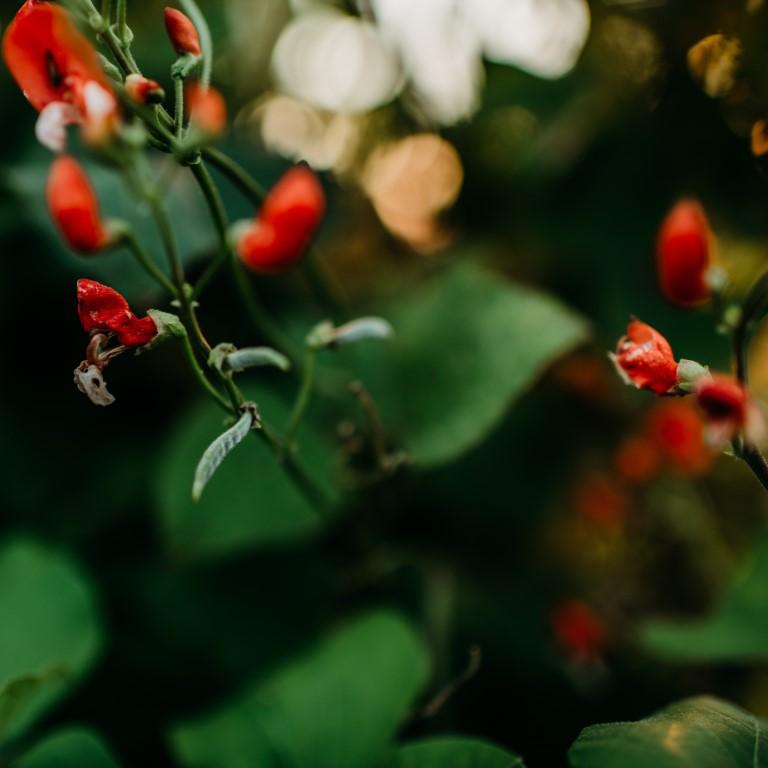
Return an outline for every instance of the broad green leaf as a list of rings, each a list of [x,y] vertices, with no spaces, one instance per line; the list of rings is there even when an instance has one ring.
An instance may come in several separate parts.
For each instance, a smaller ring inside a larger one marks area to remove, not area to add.
[[[741,709],[713,697],[696,697],[678,702],[643,720],[633,722],[598,725],[585,728],[569,752],[571,768],[768,768],[768,725]]]
[[[385,344],[367,346],[358,353],[358,362],[349,365],[370,389],[381,408],[388,428],[400,435],[412,460],[419,465],[432,465],[450,461],[480,443],[503,417],[512,401],[530,387],[551,362],[587,337],[587,326],[583,320],[550,297],[512,284],[473,265],[460,265],[447,271],[428,285],[398,299],[380,310],[394,328],[395,337]]]
[[[42,741],[29,751],[17,762],[13,764],[13,768],[117,768],[118,764],[107,748],[97,736],[89,731],[77,728],[72,728],[56,732]]]
[[[291,481],[271,449],[257,436],[248,438],[226,459],[208,484],[200,502],[194,503],[190,492],[197,463],[211,441],[223,431],[222,412],[206,402],[185,413],[163,453],[157,468],[157,510],[169,548],[176,554],[186,557],[222,554],[256,545],[282,542],[310,535],[323,523],[322,513],[317,511]],[[335,460],[334,443],[323,441],[306,422],[298,431],[299,458],[320,484],[330,488],[330,478]],[[264,422],[282,429],[288,420],[291,408],[280,397],[265,389],[248,395],[258,405]]]
[[[84,578],[69,560],[44,546],[27,541],[18,541],[7,545],[0,552],[0,617],[3,629],[0,633],[0,741],[16,734],[59,697],[83,674],[96,655],[102,638],[92,592]]]
[[[398,749],[392,760],[386,763],[384,768],[525,768],[520,758],[483,741],[463,737],[447,736],[431,738],[405,745]]]
[[[373,613],[341,628],[307,654],[248,691],[234,703],[200,721],[177,728],[172,737],[174,748],[183,765],[192,767],[239,768],[370,768],[384,755],[400,723],[407,717],[416,695],[424,683],[427,675],[427,661],[424,649],[410,626],[397,616],[389,613]]]
[[[208,446],[196,468],[192,491],[193,501],[199,501],[205,487],[225,459],[245,438],[250,432],[254,423],[254,413],[250,410],[246,410],[235,425],[220,435]]]
[[[768,538],[764,538],[758,546],[749,562],[727,589],[719,603],[708,617],[698,621],[657,621],[646,625],[642,633],[642,642],[648,649],[667,658],[683,662],[740,660],[768,658]]]

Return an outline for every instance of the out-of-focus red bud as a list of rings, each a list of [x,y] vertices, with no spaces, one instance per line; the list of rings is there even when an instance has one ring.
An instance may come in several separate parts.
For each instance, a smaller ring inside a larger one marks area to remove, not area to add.
[[[574,599],[561,603],[554,608],[550,618],[552,630],[557,643],[572,661],[579,663],[598,662],[606,647],[609,633],[606,624],[593,608],[583,601]]]
[[[255,271],[269,273],[285,270],[297,262],[309,244],[323,217],[326,205],[324,191],[317,177],[308,167],[301,165],[289,170],[269,192],[257,219],[238,233],[237,242],[237,251],[244,264]]]
[[[646,429],[649,437],[658,448],[666,464],[673,470],[685,476],[697,476],[707,471],[711,465],[714,458],[714,453],[704,440],[704,424],[701,415],[692,403],[683,399],[673,399],[660,402],[649,412]]]
[[[648,389],[659,395],[666,393],[676,385],[678,364],[675,359],[671,347],[665,338],[653,328],[645,323],[635,320],[629,323],[626,335],[619,340],[616,353],[613,358],[619,372],[627,382],[641,389]]]
[[[695,200],[684,199],[678,202],[667,215],[659,231],[657,243],[657,268],[661,291],[668,300],[681,306],[692,306],[708,300],[711,294],[711,289],[707,282],[707,273],[711,265],[712,235],[708,220],[702,206]]]
[[[582,519],[592,525],[600,528],[618,530],[623,525],[629,513],[631,504],[629,497],[622,487],[609,476],[596,473],[585,478],[576,490],[574,501],[576,511]]]
[[[124,297],[113,289],[98,282],[86,279],[79,279],[77,285],[78,315],[83,328],[87,333],[98,332],[115,334],[120,344],[129,347],[140,347],[150,342],[157,334],[157,326],[150,316],[139,318],[133,313]]]
[[[735,379],[729,376],[721,375],[715,375],[709,378],[703,378],[697,387],[696,392],[697,402],[709,422],[716,424],[730,425],[737,431],[745,426],[747,419],[749,403],[745,388]]]
[[[101,218],[98,202],[87,177],[78,162],[72,156],[64,155],[56,158],[52,165],[47,182],[46,194],[49,210],[52,218],[70,248],[84,254],[91,254],[101,250],[110,244],[110,236]]]
[[[198,33],[192,21],[182,12],[173,8],[165,8],[164,14],[165,24],[169,39],[178,55],[190,54],[196,56],[201,55],[201,48]]]
[[[221,135],[227,129],[228,112],[225,99],[219,91],[212,87],[205,87],[195,81],[187,85],[185,89],[185,104],[191,123],[202,133],[211,138],[215,138]]]
[[[644,435],[632,435],[622,442],[615,456],[615,466],[622,479],[629,483],[636,484],[642,484],[647,482],[655,475],[661,463],[661,459],[658,447],[653,440]]]
[[[165,96],[164,90],[158,82],[138,74],[129,74],[125,81],[125,90],[129,97],[135,102],[141,104],[157,104],[162,102]]]

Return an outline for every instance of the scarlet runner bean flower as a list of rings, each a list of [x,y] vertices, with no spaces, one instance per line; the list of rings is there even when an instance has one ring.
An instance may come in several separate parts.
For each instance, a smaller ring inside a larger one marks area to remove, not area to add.
[[[168,36],[175,50],[179,56],[186,54],[201,56],[201,48],[198,33],[192,21],[182,12],[173,8],[166,8],[164,12],[165,24]]]
[[[196,81],[187,85],[185,89],[185,104],[191,124],[207,137],[214,138],[219,136],[227,129],[227,105],[221,93],[216,89],[210,86],[206,87]]]
[[[715,454],[711,447],[704,440],[704,423],[701,415],[690,401],[682,399],[674,399],[660,402],[649,413],[646,430],[648,435],[658,448],[665,463],[671,470],[686,476],[696,476],[706,472],[712,464]]]
[[[668,300],[681,306],[691,306],[707,301],[712,293],[708,282],[708,273],[711,266],[712,236],[707,217],[701,205],[695,200],[685,199],[678,202],[670,211],[661,226],[657,242],[657,269],[661,291]]]
[[[324,215],[326,205],[324,191],[315,174],[307,166],[299,165],[289,170],[270,191],[255,221],[237,227],[235,237],[238,255],[244,264],[255,271],[268,273],[282,271],[294,265],[306,250]]]
[[[102,220],[97,199],[85,173],[77,161],[72,156],[62,155],[55,160],[49,173],[46,190],[46,196],[51,217],[67,243],[73,250],[85,254],[91,254],[102,250],[113,242],[116,234]]]
[[[678,364],[674,357],[671,347],[666,339],[652,327],[638,320],[632,320],[628,326],[626,335],[619,340],[616,352],[612,357],[619,373],[626,382],[640,389],[648,389],[659,395],[667,393],[676,386],[678,379]]]
[[[114,334],[120,344],[126,347],[141,347],[152,341],[159,331],[152,317],[147,316],[140,318],[134,314],[125,298],[113,289],[90,279],[80,279],[77,283],[78,314],[83,329],[89,333]]]
[[[118,108],[111,84],[102,69],[97,54],[88,40],[81,34],[67,10],[60,5],[38,0],[27,0],[7,29],[3,39],[3,55],[11,73],[27,99],[40,114],[36,128],[36,134],[41,143],[54,151],[62,152],[66,144],[66,125],[81,124],[88,143],[98,144],[106,140],[119,126]]]

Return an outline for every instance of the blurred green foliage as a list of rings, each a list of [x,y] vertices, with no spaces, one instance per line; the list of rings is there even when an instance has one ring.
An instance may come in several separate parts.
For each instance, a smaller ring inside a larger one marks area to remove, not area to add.
[[[0,126],[0,238],[5,267],[0,285],[3,547],[0,551],[0,763],[25,768],[132,765],[451,768],[565,766],[574,768],[768,765],[758,719],[718,700],[685,698],[708,692],[768,716],[768,681],[756,661],[766,657],[765,498],[745,468],[723,457],[711,475],[636,494],[623,535],[573,532],[572,491],[589,473],[609,468],[618,442],[642,421],[647,398],[616,383],[603,358],[633,313],[664,329],[677,352],[720,368],[728,365],[728,345],[705,312],[685,313],[664,304],[656,291],[652,247],[658,222],[675,197],[688,192],[702,198],[724,243],[747,243],[751,272],[765,266],[765,168],[751,157],[740,106],[710,100],[691,82],[684,54],[700,37],[722,29],[741,36],[755,102],[765,91],[767,12],[746,17],[742,3],[612,4],[592,1],[593,34],[577,69],[561,81],[545,82],[513,69],[489,64],[483,107],[474,120],[443,132],[460,152],[466,177],[460,199],[446,218],[459,237],[451,250],[426,258],[388,236],[358,192],[329,178],[330,212],[320,240],[329,267],[350,296],[349,316],[377,311],[394,323],[396,340],[338,354],[322,353],[318,397],[299,434],[300,456],[341,501],[328,519],[319,518],[296,493],[264,447],[249,440],[226,460],[196,507],[189,496],[195,463],[223,421],[201,398],[175,345],[110,367],[117,406],[96,411],[73,388],[70,375],[86,344],[74,308],[74,281],[83,275],[112,284],[145,309],[159,297],[124,252],[86,260],[65,252],[46,216],[42,193],[49,157],[33,143],[33,113],[3,70],[0,86],[6,118]],[[552,607],[573,595],[587,598],[601,609],[611,636],[600,663],[586,669],[569,662],[551,632]],[[178,171],[165,189],[187,265],[197,275],[214,247],[205,209],[186,172]],[[328,315],[299,274],[253,280],[266,305],[296,339]],[[220,53],[216,71],[235,112],[263,87],[265,73],[243,73],[224,42],[231,30],[225,4],[206,2]],[[201,317],[212,338],[245,345],[257,342],[227,280],[219,279],[202,301]],[[160,80],[170,62],[157,2],[131,3],[139,56]],[[143,241],[155,248],[154,228],[109,172],[88,163],[105,215],[132,220]],[[376,471],[371,453],[376,426],[346,388],[359,378],[380,410],[389,451],[407,450],[414,462],[391,476]],[[284,428],[298,381],[272,373],[249,375],[247,388],[269,420]],[[616,18],[655,40],[661,58],[652,78],[638,84],[614,35]],[[287,166],[240,129],[223,142],[266,186]],[[578,347],[599,373],[584,392],[553,363]],[[398,104],[373,119],[405,131],[421,129]],[[222,183],[231,218],[251,216],[250,204]],[[465,675],[468,652],[477,645],[483,660]],[[19,3],[1,2],[6,25]]]

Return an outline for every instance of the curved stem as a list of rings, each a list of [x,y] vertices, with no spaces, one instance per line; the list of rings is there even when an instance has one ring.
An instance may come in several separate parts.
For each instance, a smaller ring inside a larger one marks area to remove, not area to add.
[[[766,490],[768,490],[768,461],[759,449],[752,443],[745,442],[741,452],[741,457],[747,464]]]
[[[317,351],[309,346],[305,356],[305,363],[302,375],[302,381],[286,431],[284,441],[284,449],[291,451],[296,434],[310,401],[314,383]]]
[[[127,49],[129,45],[129,38],[127,20],[127,0],[117,0],[117,35],[121,45],[127,56]]]
[[[196,379],[218,405],[226,411],[230,413],[237,412],[230,404],[209,381],[202,369],[197,359],[188,335],[186,333],[182,339],[184,351],[189,364],[192,369]]]
[[[175,104],[174,111],[175,133],[177,140],[181,141],[184,133],[184,80],[180,77],[174,77]]]
[[[261,205],[267,194],[266,190],[239,164],[220,150],[212,147],[207,147],[202,150],[203,157],[225,175],[248,197],[257,205]]]
[[[206,88],[210,85],[213,57],[213,45],[210,30],[204,15],[200,10],[195,0],[180,0],[180,3],[185,12],[190,18],[198,33],[200,39],[200,43],[203,59],[200,79],[202,86]]]
[[[129,231],[123,237],[124,242],[133,253],[138,262],[147,273],[159,284],[175,298],[178,298],[178,293],[176,288],[170,280],[162,272],[152,260],[146,251],[140,243],[133,232]]]
[[[275,326],[256,298],[248,281],[233,253],[228,240],[228,221],[220,195],[202,160],[200,163],[190,166],[193,174],[205,197],[220,240],[220,250],[219,255],[197,283],[193,295],[198,296],[207,283],[225,262],[229,268],[239,293],[252,322],[260,334],[264,336],[272,346],[283,350],[289,358],[296,359],[292,351],[293,345],[290,339]]]

